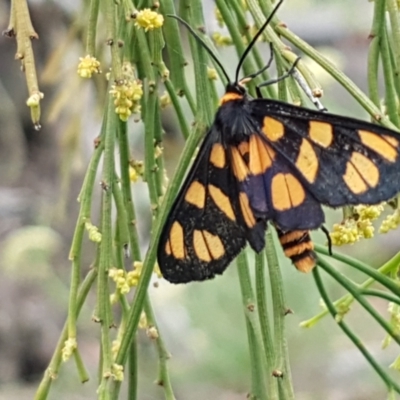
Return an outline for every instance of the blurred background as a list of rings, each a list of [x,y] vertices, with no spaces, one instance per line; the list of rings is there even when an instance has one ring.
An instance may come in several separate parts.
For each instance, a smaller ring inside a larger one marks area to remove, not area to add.
[[[106,86],[103,75],[90,82],[80,80],[76,73],[78,58],[83,57],[81,1],[35,1],[29,2],[33,24],[40,38],[33,43],[41,91],[45,94],[42,104],[42,131],[34,130],[26,104],[27,90],[19,62],[14,60],[16,41],[2,36],[0,40],[0,399],[32,399],[53,351],[66,317],[70,274],[69,248],[79,209],[76,200],[101,122],[101,108]],[[161,279],[150,292],[163,337],[172,356],[169,365],[173,386],[178,399],[244,399],[250,384],[249,358],[245,324],[236,269],[232,265],[223,276],[207,282],[174,287]],[[329,316],[310,329],[299,328],[299,323],[321,311],[319,296],[311,276],[299,274],[277,246],[282,262],[287,304],[295,313],[287,317],[287,334],[296,398],[302,400],[373,400],[386,398],[384,385]],[[331,59],[362,89],[366,91],[368,38],[374,4],[363,0],[287,0],[277,15],[292,31]],[[94,299],[92,295],[86,304],[80,318],[78,342],[92,379],[83,385],[79,381],[73,361],[64,364],[48,398],[81,400],[93,398],[97,383],[96,374],[99,327],[91,321]],[[387,367],[398,355],[394,346],[381,351],[384,333],[358,306],[345,318],[381,364]],[[367,115],[347,93],[317,66],[310,61],[310,65],[324,90],[323,104],[332,112],[368,119]],[[398,251],[399,231],[339,249],[378,267]],[[139,335],[140,351],[140,375],[139,400],[162,399],[164,393],[153,383],[156,378],[157,360],[153,344],[142,331]],[[166,109],[162,117],[166,134],[164,146],[169,175],[173,173],[183,143],[171,107]],[[151,219],[146,188],[140,181],[133,186],[143,253],[148,243]],[[141,161],[143,134],[141,124],[130,121],[132,155]],[[213,1],[204,3],[208,32],[225,31],[216,25]],[[8,25],[10,1],[0,0],[0,26],[3,31]],[[229,47],[221,49],[221,61],[228,67],[236,65],[235,50]],[[342,220],[341,211],[327,211],[327,228]],[[93,257],[93,244],[88,242],[84,249],[83,262],[88,269]],[[373,305],[387,317],[385,301],[374,300]],[[332,285],[330,290],[333,300],[344,294],[339,287]],[[336,263],[348,275],[359,281],[366,279]],[[324,244],[324,236],[314,232],[313,238]],[[268,48],[263,42],[264,54],[268,59]],[[100,184],[94,198],[100,199]],[[193,75],[189,64],[188,77]]]

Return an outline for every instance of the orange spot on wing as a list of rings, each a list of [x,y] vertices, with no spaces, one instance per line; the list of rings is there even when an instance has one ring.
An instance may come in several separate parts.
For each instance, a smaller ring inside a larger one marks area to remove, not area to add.
[[[237,220],[236,219],[235,216],[230,200],[228,196],[222,192],[222,190],[215,186],[210,184],[209,186],[208,184],[208,190],[212,199],[219,209],[229,218],[233,221]]]
[[[256,134],[250,135],[249,144],[249,169],[252,174],[256,175],[263,174],[266,170],[272,166],[273,161],[275,157],[275,153],[268,144],[265,144]]]
[[[346,171],[343,177],[344,180],[349,189],[355,194],[359,194],[365,192],[368,188],[368,186],[373,188],[377,186],[379,182],[380,174],[378,169],[374,163],[369,159],[363,155],[357,152],[353,152],[351,158],[347,163],[346,167]]]
[[[247,177],[249,173],[249,171],[243,159],[238,150],[235,146],[232,146],[231,148],[232,162],[232,166],[233,172],[236,178],[240,181],[244,181]]]
[[[302,142],[300,147],[298,156],[296,162],[296,166],[302,174],[310,183],[314,183],[316,179],[319,166],[319,162],[315,152],[310,142],[306,139],[302,139]]]
[[[284,125],[279,121],[271,117],[266,116],[268,117],[264,117],[262,129],[262,131],[269,140],[274,142],[280,139],[284,134]]]
[[[390,162],[395,162],[398,156],[398,152],[396,148],[398,145],[397,139],[387,136],[382,137],[372,132],[363,130],[359,130],[358,132],[362,143],[377,153],[386,160]]]
[[[214,235],[207,231],[194,230],[193,237],[193,247],[197,257],[201,260],[205,262],[209,262],[214,259],[218,259],[222,257],[225,253],[224,245],[218,236]]]
[[[211,233],[207,231],[203,231],[203,234],[208,245],[209,250],[213,258],[214,259],[218,259],[224,256],[225,252],[224,246],[219,236],[211,234]]]
[[[308,134],[312,141],[322,147],[326,148],[330,146],[333,140],[333,128],[331,124],[326,122],[316,121],[309,121],[309,130]]]
[[[251,209],[248,197],[245,192],[240,192],[239,195],[239,200],[240,206],[245,223],[249,228],[251,228],[255,225],[256,221],[253,213]]]
[[[224,168],[226,164],[226,161],[225,150],[221,143],[215,143],[212,148],[209,161],[216,167],[219,168]]]
[[[393,137],[386,135],[381,136],[394,147],[399,147],[399,141]]]
[[[285,211],[298,206],[303,203],[306,196],[305,192],[303,187],[296,177],[291,174],[278,173],[273,177],[271,185],[271,190],[272,202],[275,209],[279,211]]]
[[[176,221],[172,224],[172,226],[170,232],[169,241],[173,256],[178,259],[184,259],[186,256],[186,252],[184,242],[184,232],[182,227],[180,223]]]
[[[199,208],[199,209],[203,209],[205,204],[205,195],[206,197],[205,189],[204,185],[197,181],[193,181],[189,187],[185,195],[185,201]]]
[[[210,252],[205,241],[205,239],[202,233],[202,231],[196,230],[194,230],[193,237],[193,247],[197,257],[201,260],[206,262],[210,262],[212,259]]]

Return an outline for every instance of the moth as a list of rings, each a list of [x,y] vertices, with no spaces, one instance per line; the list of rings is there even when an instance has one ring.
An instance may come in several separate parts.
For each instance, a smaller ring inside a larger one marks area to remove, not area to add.
[[[258,74],[239,80],[238,76],[244,59],[280,5],[281,1],[256,35],[239,61],[234,82],[228,83],[213,122],[201,145],[197,156],[173,204],[159,239],[158,261],[163,277],[173,283],[200,281],[222,274],[229,264],[247,244],[258,253],[265,247],[265,234],[268,220],[276,227],[279,239],[285,253],[300,271],[307,272],[315,266],[316,259],[309,231],[320,228],[324,222],[323,205],[335,208],[355,204],[376,204],[391,198],[400,191],[400,137],[398,133],[384,127],[360,120],[309,109],[270,99],[250,97],[243,84]],[[206,47],[207,51],[212,55],[229,81],[229,77],[211,51]]]

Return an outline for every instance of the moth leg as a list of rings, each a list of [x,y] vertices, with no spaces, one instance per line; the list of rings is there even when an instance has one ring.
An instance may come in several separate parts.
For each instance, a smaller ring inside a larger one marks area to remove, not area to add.
[[[332,241],[329,232],[326,227],[322,225],[320,228],[322,231],[326,236],[328,243],[328,247],[329,255],[332,256]]]
[[[267,63],[263,68],[248,76],[243,79],[244,80],[249,80],[253,79],[268,69],[271,65],[273,61],[274,57],[273,47],[273,43],[271,42],[269,43],[270,53],[270,57]],[[259,98],[263,97],[257,93],[257,95]]]
[[[297,65],[301,58],[299,56],[295,61],[291,67],[286,73],[279,77],[268,80],[260,84],[256,87],[256,92],[258,97],[262,99],[260,88],[263,87],[271,85],[283,80],[290,76],[294,71]]]

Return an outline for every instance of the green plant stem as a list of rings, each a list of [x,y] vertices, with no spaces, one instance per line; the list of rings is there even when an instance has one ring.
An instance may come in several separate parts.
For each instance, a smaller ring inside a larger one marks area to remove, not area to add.
[[[267,304],[265,283],[266,279],[265,274],[265,268],[264,255],[262,252],[256,255],[256,269],[255,267],[256,274],[255,278],[256,282],[257,306],[258,314],[266,359],[267,366],[266,364],[267,371],[266,378],[267,382],[268,400],[273,400],[277,399],[277,394],[276,379],[274,379],[272,374],[274,367],[275,356],[274,351],[274,346],[272,334],[270,327]]]
[[[394,58],[394,78],[396,81],[396,87],[400,87],[400,73],[399,75],[400,69],[400,31],[399,10],[399,6],[396,0],[386,0],[387,10],[389,14],[391,29],[391,35],[392,39],[391,42],[393,46]]]
[[[112,267],[113,259],[112,226],[111,214],[112,212],[112,196],[114,181],[114,175],[115,167],[114,156],[115,134],[117,130],[117,118],[114,109],[111,96],[109,96],[107,110],[107,121],[104,142],[105,140],[103,175],[103,182],[101,224],[102,240],[100,244],[100,254],[98,284],[97,295],[98,299],[97,316],[101,325],[102,376],[98,392],[100,400],[110,400],[110,395],[107,389],[107,382],[112,375],[112,359],[109,329],[112,323],[111,318],[108,278],[108,271]]]
[[[380,107],[380,102],[378,84],[378,77],[379,57],[380,51],[379,40],[379,36],[373,36],[371,40],[369,52],[368,57],[368,84],[369,96],[375,105],[376,107]]]
[[[62,351],[64,344],[68,337],[68,325],[66,322],[61,334],[50,362],[44,373],[44,375],[35,395],[34,400],[43,400],[47,399],[52,382],[57,378],[62,361]],[[90,270],[81,284],[78,292],[76,314],[78,316],[89,292],[97,276],[97,267]]]
[[[323,300],[327,307],[329,312],[335,320],[339,326],[363,355],[367,361],[373,368],[385,383],[389,391],[394,390],[398,393],[400,393],[400,386],[392,380],[390,376],[385,372],[375,360],[373,356],[368,352],[362,342],[353,332],[342,319],[337,320],[336,317],[338,313],[333,303],[330,301],[319,273],[319,268],[317,267],[313,269],[313,275],[318,289],[320,293]]]
[[[127,123],[119,120],[118,136],[121,176],[121,187],[125,210],[127,215],[127,222],[130,246],[133,256],[134,261],[140,261],[141,259],[138,234],[136,228],[136,215],[131,190],[129,174],[129,166],[130,154],[128,137],[127,132]]]
[[[129,372],[128,381],[128,391],[127,396],[128,400],[137,400],[138,380],[138,362],[137,341],[136,337],[133,337],[131,343],[130,348],[129,355],[128,374]]]
[[[372,316],[391,337],[400,345],[400,334],[383,318],[381,316],[364,298],[362,295],[362,291],[359,290],[358,287],[343,275],[335,270],[330,264],[320,257],[318,260],[318,265],[322,268],[338,282],[342,287],[346,289],[359,304]]]
[[[384,275],[391,273],[391,271],[396,270],[400,262],[400,252],[382,266],[377,270],[378,273]],[[335,301],[333,304],[337,308],[347,309],[354,300],[352,296],[348,294]],[[303,327],[311,327],[321,319],[326,316],[329,312],[328,310],[324,310],[318,314],[308,320],[304,321],[300,324]],[[337,253],[333,253],[332,257],[347,264],[351,266],[360,263],[359,261],[347,256]],[[372,285],[376,282],[374,278],[369,278],[359,285],[360,289],[366,289]],[[315,244],[315,248],[317,252],[325,255],[329,255],[328,250],[323,246]]]
[[[111,61],[112,65],[113,77],[116,82],[120,81],[122,77],[122,68],[121,64],[120,53],[117,42],[116,12],[116,3],[112,0],[107,0],[104,2],[105,6],[105,12],[107,32],[107,42],[110,46],[111,50]]]
[[[154,149],[155,144],[154,139],[155,122],[154,119],[156,109],[157,95],[156,90],[149,90],[149,91],[146,103],[145,122],[145,163],[144,176],[148,186],[151,207],[153,214],[157,213],[158,207],[158,199],[157,184],[155,175],[156,171],[156,165]]]
[[[185,70],[184,68],[187,64],[180,38],[178,23],[175,19],[169,17],[165,17],[165,21],[163,26],[164,36],[168,38],[166,46],[170,63],[170,70],[171,72],[170,79],[172,83],[171,88],[172,86],[176,89],[175,96],[178,92],[181,96],[184,93],[187,86],[185,75]],[[161,7],[161,11],[164,15],[169,14],[175,15],[176,13],[174,4],[172,0],[165,0],[160,3]],[[170,96],[172,98],[171,93]]]
[[[95,48],[96,50],[96,42],[97,26],[99,10],[99,6],[100,0],[90,0],[89,11],[89,17],[87,33],[86,42],[86,54],[94,56],[96,53]]]
[[[385,99],[387,111],[389,117],[392,122],[397,126],[399,126],[399,122],[397,105],[398,99],[396,93],[396,88],[394,78],[394,72],[392,66],[388,37],[386,29],[386,23],[382,22],[382,28],[383,32],[382,33],[380,42],[381,46],[381,58],[383,67],[383,71],[385,86]]]
[[[248,338],[250,354],[250,359],[252,367],[252,394],[255,399],[267,400],[267,390],[264,377],[265,377],[265,373],[271,373],[267,369],[267,363],[265,354],[265,350],[263,347],[263,339],[259,322],[257,318],[256,309],[256,300],[253,292],[247,259],[245,252],[242,252],[237,259],[237,266],[242,296],[242,301],[246,318],[248,331]]]
[[[165,86],[169,95],[175,111],[176,115],[178,119],[179,127],[185,140],[187,139],[190,133],[190,130],[187,121],[185,117],[185,114],[182,108],[179,100],[173,85],[171,81],[167,79],[164,83]]]
[[[285,331],[285,324],[284,320],[287,313],[284,296],[283,282],[271,230],[268,230],[266,236],[266,245],[265,252],[268,263],[269,272],[271,287],[271,291],[273,307],[274,335],[274,349],[275,356],[274,371],[279,374],[282,373],[280,384],[285,394],[285,400],[295,399],[294,398],[288,352]]]
[[[80,281],[81,269],[81,262],[82,242],[85,229],[85,223],[90,220],[91,210],[91,204],[94,185],[97,169],[104,149],[104,145],[103,141],[106,123],[106,118],[103,119],[102,132],[99,138],[98,146],[95,150],[88,167],[78,199],[81,203],[81,205],[69,254],[69,259],[72,260],[71,278],[68,313],[68,339],[76,339],[77,300],[78,289]]]
[[[158,373],[157,384],[164,388],[165,400],[176,400],[171,383],[167,366],[168,359],[170,358],[170,355],[166,349],[164,342],[160,334],[158,325],[155,319],[154,312],[149,299],[147,295],[145,300],[144,307],[149,327],[154,327],[157,332],[157,336],[155,339],[157,349],[159,358],[159,368]]]
[[[74,350],[73,355],[77,369],[80,379],[81,383],[84,383],[88,381],[89,379],[89,375],[87,371],[79,351],[79,349],[75,349],[75,352]]]
[[[317,63],[337,81],[346,89],[349,93],[372,117],[383,125],[391,129],[397,130],[397,127],[385,117],[385,116],[363,92],[343,73],[339,70],[328,60],[319,53],[313,48],[297,36],[284,26],[277,24],[276,29],[277,33],[282,36],[306,54]]]
[[[392,280],[385,275],[395,267],[395,262],[400,263],[400,251],[387,263],[385,265],[389,263],[392,267],[390,269],[386,269],[380,268],[378,271],[364,263],[351,257],[338,253],[334,253],[332,257],[349,265],[355,268],[369,276],[384,286],[395,294],[400,297],[400,287]],[[324,247],[320,245],[316,245],[315,248],[317,252],[322,254],[329,255],[328,250]]]

